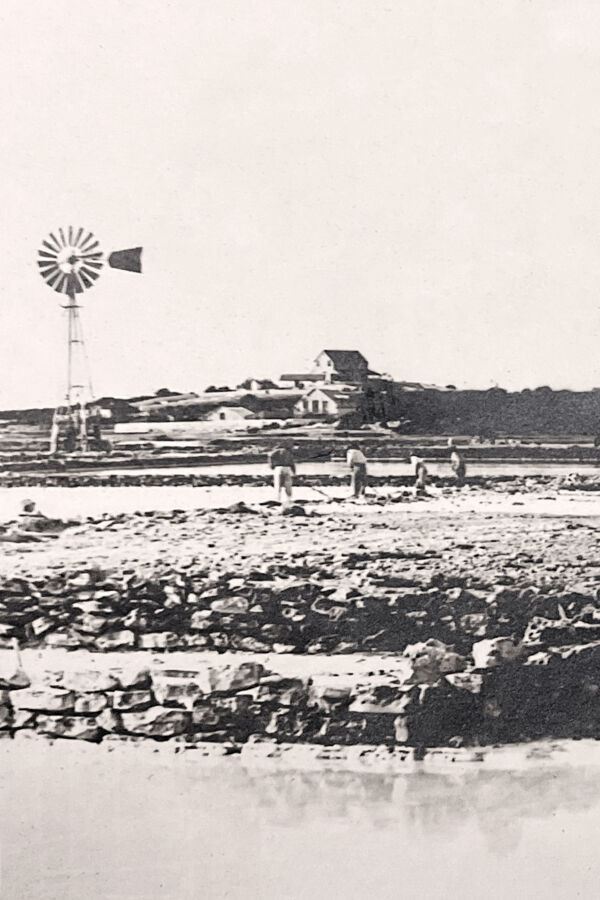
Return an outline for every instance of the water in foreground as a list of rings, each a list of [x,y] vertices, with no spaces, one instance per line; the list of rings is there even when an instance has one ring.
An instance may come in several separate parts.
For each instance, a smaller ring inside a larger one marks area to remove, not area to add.
[[[8,898],[56,900],[198,900],[299,900],[331,897],[358,900],[477,898],[596,898],[600,868],[596,842],[600,821],[597,765],[544,764],[507,770],[394,775],[333,770],[299,771],[245,768],[238,756],[207,763],[190,753],[175,755],[126,746],[109,753],[105,748],[59,743],[3,741],[0,747],[0,839],[1,843],[0,896]]]

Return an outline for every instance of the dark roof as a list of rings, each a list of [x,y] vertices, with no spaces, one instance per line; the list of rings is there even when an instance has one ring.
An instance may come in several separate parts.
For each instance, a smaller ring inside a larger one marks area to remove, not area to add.
[[[309,397],[316,392],[321,392],[331,399],[339,401],[347,401],[354,402],[357,397],[362,397],[362,391],[343,391],[335,390],[335,388],[331,388],[316,386],[307,391],[304,397]]]
[[[280,376],[280,381],[318,381],[322,379],[322,374],[316,373],[293,373],[289,374],[284,374]]]
[[[367,366],[368,363],[365,357],[357,350],[327,350],[321,351],[328,355],[333,362],[336,369],[344,369]]]

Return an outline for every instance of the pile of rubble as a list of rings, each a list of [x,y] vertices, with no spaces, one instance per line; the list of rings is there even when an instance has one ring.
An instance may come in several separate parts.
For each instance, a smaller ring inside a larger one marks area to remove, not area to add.
[[[215,469],[214,474],[182,472],[174,468],[172,472],[129,472],[125,469],[120,472],[12,472],[0,471],[0,486],[5,487],[218,487],[251,486],[256,487],[272,486],[273,480],[270,474],[250,473],[243,474]],[[467,480],[470,487],[503,490],[511,487],[530,492],[550,488],[574,490],[600,490],[600,479],[587,476],[568,476],[564,479],[546,475],[492,474],[484,476],[469,475]],[[309,475],[303,474],[300,463],[297,486],[347,487],[350,476],[322,473]],[[371,486],[406,488],[414,486],[415,474],[389,474],[377,475],[369,474],[369,482]],[[456,480],[449,475],[431,475],[428,480],[431,485],[442,487],[454,486]]]
[[[600,636],[600,611],[595,593],[588,595],[571,590],[555,591],[549,586],[497,586],[478,583],[464,586],[470,580],[460,575],[450,576],[427,568],[428,551],[421,553],[423,569],[400,575],[386,572],[385,566],[406,552],[378,553],[375,566],[368,553],[347,554],[342,567],[313,564],[310,576],[301,577],[292,561],[274,561],[243,573],[195,567],[149,571],[104,572],[98,569],[70,572],[61,568],[49,575],[11,578],[0,581],[0,647],[17,638],[21,645],[102,651],[138,649],[149,650],[199,650],[292,653],[402,652],[409,644],[433,638],[452,646],[460,653],[468,653],[476,640],[508,636],[520,641],[536,617],[561,620],[566,615],[576,633]]]

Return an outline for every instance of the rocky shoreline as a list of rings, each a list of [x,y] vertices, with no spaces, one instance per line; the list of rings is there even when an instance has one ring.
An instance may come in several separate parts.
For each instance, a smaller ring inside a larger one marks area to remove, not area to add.
[[[256,509],[240,504],[233,509],[105,517],[61,537],[60,563],[54,546],[4,560],[0,591],[0,636],[6,648],[14,639],[51,657],[53,651],[120,653],[124,662],[139,650],[152,654],[211,652],[217,660],[208,667],[171,670],[166,685],[148,669],[132,677],[108,672],[80,673],[79,688],[55,674],[28,688],[1,681],[3,728],[8,735],[26,729],[50,735],[100,741],[106,736],[222,742],[236,747],[255,739],[333,745],[431,746],[477,746],[552,738],[600,738],[600,564],[595,519],[517,515],[464,514],[373,503],[364,506],[327,504],[285,515],[271,504]],[[311,656],[328,659],[384,653],[390,662],[343,684],[333,676],[323,683],[306,674],[302,663]],[[284,675],[258,661],[260,655],[298,660]],[[239,654],[243,662],[225,667],[217,663],[220,653]]]
[[[259,487],[272,486],[272,476],[268,474],[254,474],[217,471],[213,474],[182,472],[171,472],[72,472],[64,473],[0,472],[0,487],[10,488],[21,487],[53,487],[64,488],[87,487],[177,487],[181,486],[198,487],[248,486]],[[590,475],[567,472],[563,475],[512,474],[468,475],[467,486],[471,488],[507,491],[573,490],[600,491],[600,475]],[[300,472],[296,480],[297,486],[339,487],[348,485],[349,476],[332,474],[304,474]],[[371,487],[408,488],[414,486],[415,475],[369,474],[369,483]],[[451,487],[455,485],[455,479],[449,475],[430,475],[428,481],[430,485],[436,487]]]

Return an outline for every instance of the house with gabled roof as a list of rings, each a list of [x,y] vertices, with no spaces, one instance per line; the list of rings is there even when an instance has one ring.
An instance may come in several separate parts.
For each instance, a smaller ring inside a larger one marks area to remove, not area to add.
[[[362,392],[357,390],[338,390],[334,388],[316,386],[306,392],[300,400],[294,406],[295,415],[306,417],[313,417],[330,416],[337,417],[356,411]]]
[[[367,359],[358,350],[325,350],[321,351],[315,360],[312,372],[308,373],[296,373],[281,375],[281,381],[290,381],[299,386],[308,386],[312,383],[323,383],[330,384],[336,382],[355,384],[362,384],[370,378],[379,374],[370,370]]]
[[[367,378],[370,373],[367,359],[358,350],[323,350],[315,360],[315,373],[322,375],[324,381],[361,382]]]

